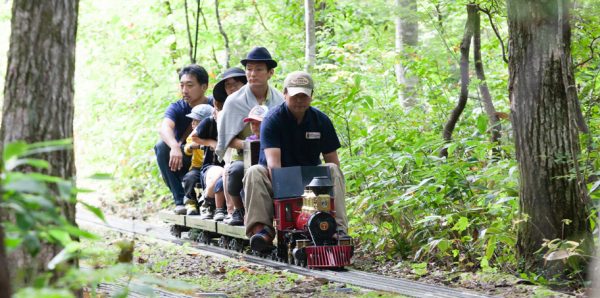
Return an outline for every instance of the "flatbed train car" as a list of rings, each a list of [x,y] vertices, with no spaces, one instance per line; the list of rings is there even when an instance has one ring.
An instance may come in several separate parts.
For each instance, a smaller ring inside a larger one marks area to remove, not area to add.
[[[274,218],[273,225],[277,233],[271,251],[259,255],[272,258],[280,261],[311,268],[342,268],[351,264],[351,260],[354,250],[353,239],[349,237],[336,238],[337,226],[335,219],[334,199],[331,195],[332,191],[332,185],[328,167],[288,167],[273,170],[272,176],[274,210]],[[197,215],[177,215],[170,211],[161,211],[158,218],[171,225],[171,233],[175,236],[180,238],[183,232],[187,232],[190,239],[206,244],[216,244],[221,247],[241,252],[249,248],[249,238],[245,235],[246,230],[244,226],[232,226],[212,220],[203,220]]]

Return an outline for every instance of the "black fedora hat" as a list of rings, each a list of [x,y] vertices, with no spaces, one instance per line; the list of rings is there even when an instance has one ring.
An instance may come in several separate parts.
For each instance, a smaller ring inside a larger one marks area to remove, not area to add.
[[[246,85],[247,79],[245,73],[245,71],[238,67],[233,67],[226,70],[221,74],[221,78],[219,82],[214,86],[213,91],[213,96],[216,101],[220,102],[224,102],[228,96],[225,90],[225,83],[227,79],[237,77],[241,79]]]
[[[254,47],[248,54],[246,58],[241,60],[241,64],[244,66],[250,61],[265,62],[269,68],[275,68],[277,65],[277,61],[273,60],[269,52],[266,48],[262,47]]]

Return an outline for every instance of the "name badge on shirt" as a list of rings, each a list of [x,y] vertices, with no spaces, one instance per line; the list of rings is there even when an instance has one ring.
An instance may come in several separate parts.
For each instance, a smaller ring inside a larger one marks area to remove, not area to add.
[[[320,139],[321,137],[321,133],[319,132],[306,132],[306,139]]]

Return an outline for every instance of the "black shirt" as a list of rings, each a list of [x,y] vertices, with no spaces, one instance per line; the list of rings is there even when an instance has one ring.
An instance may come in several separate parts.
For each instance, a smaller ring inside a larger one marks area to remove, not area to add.
[[[208,117],[201,121],[196,128],[196,135],[202,139],[206,139],[217,140],[218,133],[217,130],[217,124],[216,120],[212,117]],[[209,146],[203,146],[204,154],[204,159],[202,167],[204,169],[210,165],[214,165],[223,166],[225,162],[219,162],[217,156],[214,151]]]
[[[261,150],[259,163],[266,166],[266,159],[264,153],[264,149],[269,148],[281,148],[281,167],[298,166],[315,166],[321,164],[320,155],[330,153],[341,147],[340,143],[333,125],[329,117],[319,110],[313,107],[309,107],[304,116],[304,118],[299,125],[295,118],[288,109],[285,102],[270,110],[264,119],[261,125]]]

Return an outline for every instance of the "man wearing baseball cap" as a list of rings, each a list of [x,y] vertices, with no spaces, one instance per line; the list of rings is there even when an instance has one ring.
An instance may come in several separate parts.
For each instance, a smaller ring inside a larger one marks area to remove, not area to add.
[[[271,177],[270,173],[272,169],[283,167],[298,166],[316,166],[321,164],[321,156],[330,170],[332,180],[334,184],[334,199],[338,231],[335,237],[347,237],[347,219],[345,207],[345,181],[341,171],[337,150],[341,146],[334,127],[329,117],[319,110],[311,106],[314,85],[312,77],[308,73],[301,71],[289,73],[284,82],[284,93],[285,102],[271,109],[262,122],[261,131],[261,153],[258,165],[251,166],[244,177],[245,206],[247,211],[245,222],[246,226],[246,234],[250,237],[250,244],[253,250],[262,252],[271,248],[274,235],[273,222],[273,210]]]

